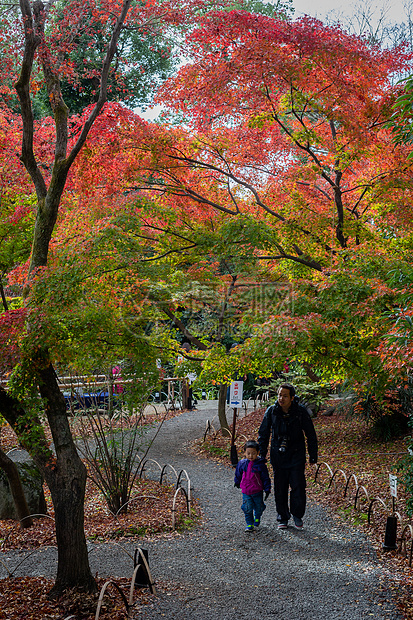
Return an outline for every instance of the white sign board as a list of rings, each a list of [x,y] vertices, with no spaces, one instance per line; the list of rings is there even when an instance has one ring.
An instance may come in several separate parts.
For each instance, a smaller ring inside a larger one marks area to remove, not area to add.
[[[230,386],[230,398],[229,407],[238,407],[242,406],[243,394],[243,381],[233,381]]]
[[[389,474],[390,492],[391,496],[397,498],[397,476],[393,475],[394,474]]]
[[[197,376],[195,373],[189,373],[187,376],[189,384],[190,385],[196,380]]]

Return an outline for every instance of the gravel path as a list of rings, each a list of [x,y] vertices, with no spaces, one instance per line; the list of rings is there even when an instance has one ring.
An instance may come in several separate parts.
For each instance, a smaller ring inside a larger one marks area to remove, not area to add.
[[[261,526],[252,533],[244,533],[245,524],[241,506],[241,492],[233,487],[233,469],[190,453],[189,443],[203,434],[206,420],[215,416],[216,404],[210,402],[198,404],[198,411],[185,413],[165,422],[148,456],[163,464],[170,463],[179,471],[184,468],[190,476],[193,492],[202,506],[205,521],[196,531],[182,535],[143,541],[141,547],[148,549],[151,572],[157,584],[157,597],[137,612],[136,619],[229,620],[358,620],[369,618],[392,620],[401,619],[388,591],[381,584],[379,567],[373,550],[363,534],[349,529],[331,518],[323,507],[310,502],[306,512],[304,530],[277,530],[273,494],[269,498]],[[92,572],[104,576],[131,576],[133,565],[125,550],[131,552],[137,545],[122,544],[122,548],[118,545],[91,544],[90,554]],[[14,552],[0,555],[0,559],[13,568],[21,559],[26,558],[15,574],[54,576],[56,568],[56,549],[45,549],[30,555]],[[0,578],[7,573],[0,561]]]

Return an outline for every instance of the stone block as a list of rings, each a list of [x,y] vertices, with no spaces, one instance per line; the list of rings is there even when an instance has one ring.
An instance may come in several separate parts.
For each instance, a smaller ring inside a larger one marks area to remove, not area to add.
[[[327,408],[322,412],[322,415],[328,417],[332,416],[335,412],[336,410],[336,406],[331,406]]]
[[[23,487],[30,514],[46,514],[47,508],[43,490],[43,478],[31,459],[28,453],[23,450],[13,450],[7,454],[16,464]],[[13,500],[8,480],[4,471],[0,468],[0,519],[18,519]]]

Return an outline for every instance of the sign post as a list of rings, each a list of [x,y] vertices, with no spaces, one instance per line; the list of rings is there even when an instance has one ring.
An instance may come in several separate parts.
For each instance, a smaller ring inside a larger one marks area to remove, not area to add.
[[[389,475],[390,493],[392,498],[392,502],[393,514],[387,518],[383,548],[385,550],[393,550],[397,549],[397,518],[394,513],[395,513],[395,502],[397,498],[397,476],[390,474]]]
[[[230,386],[230,400],[229,405],[234,407],[233,416],[233,421],[231,441],[231,449],[230,453],[232,466],[236,466],[238,462],[238,458],[237,451],[235,443],[235,439],[236,433],[235,434],[236,425],[237,407],[242,406],[243,390],[243,381],[233,381]]]
[[[392,498],[393,512],[394,514],[395,510],[395,502],[397,498],[397,476],[393,474],[389,474],[390,494]]]

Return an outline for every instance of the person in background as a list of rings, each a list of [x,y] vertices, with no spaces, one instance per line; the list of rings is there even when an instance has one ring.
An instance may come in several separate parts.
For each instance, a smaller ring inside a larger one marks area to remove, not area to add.
[[[197,404],[197,400],[193,400],[193,394],[191,385],[197,376],[193,373],[189,373],[185,379],[183,386],[183,403],[184,409],[191,410],[196,410],[195,404]],[[188,342],[183,342],[182,347],[188,354],[192,348]]]
[[[283,383],[278,390],[277,403],[267,408],[259,430],[258,439],[260,457],[266,458],[270,438],[271,438],[270,455],[270,460],[274,473],[274,492],[278,525],[278,529],[286,529],[292,515],[296,529],[303,529],[303,519],[306,507],[306,485],[305,472],[306,454],[305,437],[306,437],[310,463],[317,463],[318,453],[318,444],[316,434],[312,420],[306,408],[300,404],[295,394],[295,389],[290,383]]]
[[[119,365],[112,367],[113,385],[113,393],[119,394],[123,393],[122,373],[122,369],[120,365]]]

